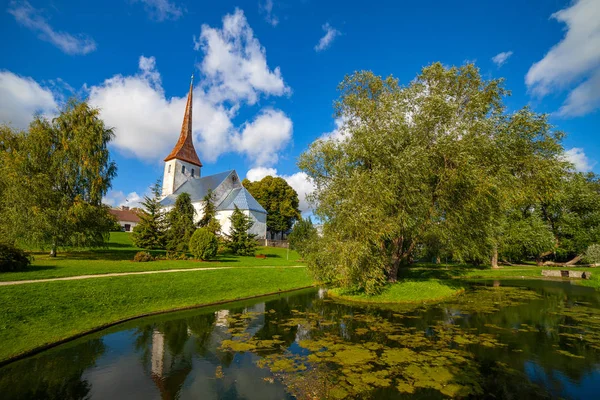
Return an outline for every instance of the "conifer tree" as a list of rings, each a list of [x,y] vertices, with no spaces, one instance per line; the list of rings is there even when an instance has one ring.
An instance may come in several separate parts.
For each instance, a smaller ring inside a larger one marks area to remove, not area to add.
[[[166,250],[179,253],[184,253],[188,251],[188,246],[190,239],[196,228],[194,222],[193,222],[195,211],[189,194],[184,192],[178,195],[174,207],[169,213],[167,217],[169,228],[167,234]]]
[[[234,254],[241,255],[250,256],[255,254],[257,244],[255,239],[257,235],[248,232],[254,224],[250,217],[245,214],[235,205],[235,209],[230,218],[231,224],[230,234],[226,235],[228,239],[227,246]]]
[[[199,228],[205,227],[211,232],[216,235],[220,235],[221,226],[219,222],[216,217],[215,195],[212,189],[209,189],[206,195],[203,199],[204,204],[203,209],[203,214],[201,219],[199,220],[198,225]]]
[[[165,216],[160,204],[161,192],[161,183],[159,179],[151,188],[152,193],[152,197],[144,196],[144,200],[142,203],[144,210],[139,212],[140,222],[133,230],[132,237],[133,243],[138,247],[146,249],[157,249],[164,248],[165,242]]]

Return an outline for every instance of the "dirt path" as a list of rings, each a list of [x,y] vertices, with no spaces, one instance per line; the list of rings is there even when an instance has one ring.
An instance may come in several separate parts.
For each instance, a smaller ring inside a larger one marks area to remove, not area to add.
[[[205,267],[203,268],[175,269],[132,272],[112,273],[89,275],[84,275],[44,279],[24,280],[0,282],[0,286],[4,286],[26,284],[44,282],[64,281],[73,280],[90,279],[110,277],[114,277],[135,275],[152,274],[163,273],[186,272],[231,269],[239,269],[245,267]],[[305,268],[305,266],[283,266],[279,267],[269,266],[257,266],[253,267],[246,267],[250,268]]]

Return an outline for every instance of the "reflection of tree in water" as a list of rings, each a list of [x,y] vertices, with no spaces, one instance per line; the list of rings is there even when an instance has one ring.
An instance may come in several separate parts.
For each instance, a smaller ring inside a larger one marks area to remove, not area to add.
[[[101,339],[93,339],[56,351],[51,351],[35,357],[10,364],[2,369],[0,373],[0,397],[7,399],[47,399],[66,400],[85,399],[89,398],[91,386],[82,376],[85,370],[94,366],[98,358],[104,353],[105,348]]]

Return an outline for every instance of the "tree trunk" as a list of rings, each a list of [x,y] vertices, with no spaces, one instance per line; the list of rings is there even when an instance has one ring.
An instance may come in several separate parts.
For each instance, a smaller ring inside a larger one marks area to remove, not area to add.
[[[578,255],[571,260],[565,263],[565,265],[570,266],[575,264],[580,261],[583,257],[583,254],[579,254],[581,255]]]
[[[52,245],[50,253],[50,257],[56,257],[57,253],[57,246],[55,242]]]
[[[497,245],[494,245],[493,250],[491,261],[491,266],[493,269],[497,269],[500,268],[498,264],[498,250]]]
[[[583,258],[583,254],[581,254],[568,261],[563,263],[558,263],[549,261],[542,264],[545,266],[573,266]]]
[[[398,257],[394,257],[392,264],[388,270],[388,281],[391,282],[397,282],[398,270],[399,270],[400,262],[400,258]]]

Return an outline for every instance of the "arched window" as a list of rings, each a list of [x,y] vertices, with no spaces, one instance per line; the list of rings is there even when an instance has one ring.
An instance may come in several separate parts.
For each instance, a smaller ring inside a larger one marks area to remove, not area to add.
[[[191,176],[194,177],[195,170],[192,168],[191,171]]]
[[[182,166],[182,174],[186,173],[185,172],[185,166]]]
[[[171,171],[171,164],[169,164],[168,167],[168,173],[172,172]]]

